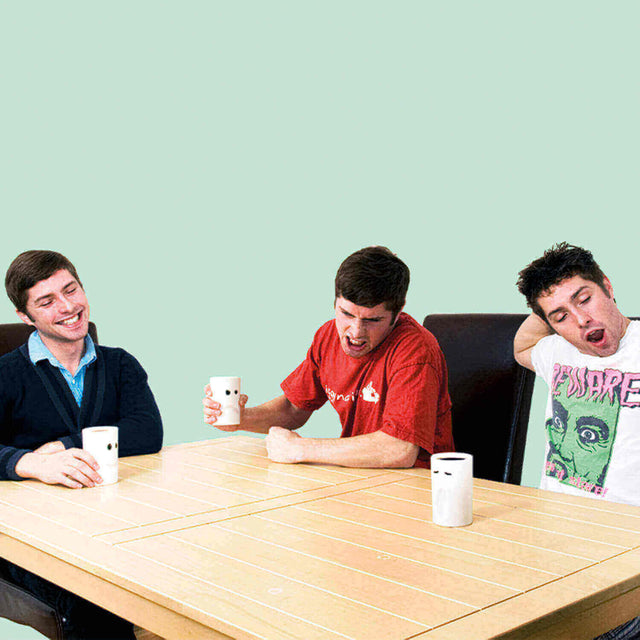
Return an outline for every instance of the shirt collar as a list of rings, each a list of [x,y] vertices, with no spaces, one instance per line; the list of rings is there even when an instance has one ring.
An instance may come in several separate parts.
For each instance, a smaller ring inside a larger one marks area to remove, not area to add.
[[[41,360],[48,360],[52,366],[62,369],[66,369],[57,359],[46,346],[42,340],[37,330],[30,335],[28,342],[28,347],[30,359],[34,365]],[[85,350],[78,367],[76,374],[85,366],[96,360],[96,352],[94,342],[88,334],[85,338]]]

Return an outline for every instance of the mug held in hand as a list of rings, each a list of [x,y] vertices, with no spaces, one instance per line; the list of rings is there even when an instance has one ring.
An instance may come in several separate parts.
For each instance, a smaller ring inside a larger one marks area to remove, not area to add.
[[[220,404],[221,414],[216,420],[216,424],[223,426],[234,426],[240,424],[240,407],[239,403],[240,393],[240,377],[215,376],[210,378],[210,386],[212,395],[212,399]]]
[[[83,449],[91,454],[95,459],[99,466],[98,472],[103,480],[102,485],[113,484],[118,481],[118,427],[112,426],[99,426],[86,428],[82,430],[82,437]]]

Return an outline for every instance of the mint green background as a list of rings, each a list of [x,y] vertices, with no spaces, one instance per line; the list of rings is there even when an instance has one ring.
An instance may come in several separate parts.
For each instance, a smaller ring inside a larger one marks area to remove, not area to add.
[[[278,395],[280,382],[302,359],[316,328],[332,314],[333,275],[343,257],[367,244],[386,244],[411,266],[412,281],[406,310],[420,320],[429,312],[523,312],[526,308],[514,285],[518,270],[554,242],[565,240],[590,247],[613,282],[622,311],[636,315],[638,203],[638,5],[634,2],[321,2],[4,2],[0,4],[1,125],[0,188],[2,270],[20,250],[49,247],[69,255],[81,273],[102,343],[122,346],[135,354],[146,368],[165,421],[167,444],[216,437],[201,417],[202,388],[211,374],[240,375],[253,404]],[[544,392],[537,386],[523,482],[537,484],[542,452]],[[302,433],[332,437],[339,432],[335,414],[323,408]],[[38,638],[37,633],[1,622],[0,638]],[[6,298],[0,305],[0,322],[14,321],[13,309]]]

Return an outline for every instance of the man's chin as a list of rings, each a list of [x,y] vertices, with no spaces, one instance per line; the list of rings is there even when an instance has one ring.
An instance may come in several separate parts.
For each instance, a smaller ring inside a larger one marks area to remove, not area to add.
[[[618,351],[619,345],[615,345],[617,346],[612,346],[605,349],[601,349],[599,354],[597,354],[601,357],[608,357],[613,355]]]
[[[594,344],[587,342],[582,344],[582,347],[577,347],[583,354],[602,358],[612,356],[618,351],[619,343],[615,344],[594,345]]]
[[[88,334],[88,325],[81,327],[79,327],[71,331],[61,330],[53,335],[51,334],[47,335],[48,338],[53,339],[59,342],[72,343],[80,341],[85,339]]]

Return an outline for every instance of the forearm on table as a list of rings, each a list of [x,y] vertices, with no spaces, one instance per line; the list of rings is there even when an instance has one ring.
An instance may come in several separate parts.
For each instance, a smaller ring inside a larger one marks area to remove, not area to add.
[[[300,462],[321,463],[352,467],[375,468],[408,468],[413,466],[419,453],[419,447],[415,444],[398,439],[381,431],[377,431],[373,433],[343,438],[330,438],[326,439],[310,438],[298,438],[293,445],[299,450]]]
[[[23,479],[37,479],[39,476],[39,472],[42,462],[42,456],[47,454],[39,454],[32,452],[26,452],[16,463],[14,470],[15,475]]]
[[[284,394],[272,400],[257,406],[245,408],[242,417],[242,429],[253,432],[266,434],[272,426],[279,426],[290,430],[294,430],[299,428],[305,424],[313,412],[299,409],[287,399]]]
[[[42,456],[59,452],[64,451],[66,447],[60,440],[45,443],[34,450],[22,449],[10,446],[0,446],[0,480],[15,480],[27,478],[36,478],[38,469],[42,460]]]
[[[0,480],[17,480],[25,477],[22,473],[18,473],[16,469],[20,463],[24,459],[27,454],[33,453],[32,451],[24,449],[20,449],[9,446],[5,447],[0,447]]]

